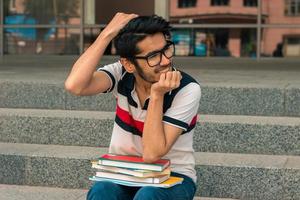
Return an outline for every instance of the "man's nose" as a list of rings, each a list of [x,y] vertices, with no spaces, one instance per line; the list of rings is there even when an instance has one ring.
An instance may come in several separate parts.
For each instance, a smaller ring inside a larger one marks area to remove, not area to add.
[[[170,58],[167,58],[162,52],[160,65],[162,66],[166,65],[170,63]]]

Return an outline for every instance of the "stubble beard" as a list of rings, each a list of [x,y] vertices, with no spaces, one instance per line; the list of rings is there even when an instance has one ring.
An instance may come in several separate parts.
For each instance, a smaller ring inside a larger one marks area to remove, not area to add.
[[[145,81],[149,83],[153,84],[159,81],[156,80],[152,80],[154,79],[152,78],[151,77],[146,75],[140,66],[136,66],[136,70],[138,75]],[[169,71],[172,65],[172,62],[170,63],[169,64],[164,66],[158,66],[153,68],[155,68],[154,70],[155,74],[159,74],[162,71],[166,69],[164,68],[169,68]]]

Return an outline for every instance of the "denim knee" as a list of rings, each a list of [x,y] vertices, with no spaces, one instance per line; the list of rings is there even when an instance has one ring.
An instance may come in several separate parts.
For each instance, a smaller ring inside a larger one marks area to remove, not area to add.
[[[162,188],[152,187],[150,187],[146,186],[148,187],[143,187],[140,189],[139,189],[134,198],[134,200],[159,200],[168,199],[165,196],[165,195]]]
[[[87,200],[109,200],[114,199],[114,194],[113,189],[115,185],[113,183],[104,181],[102,182],[96,182],[89,191],[87,195]]]

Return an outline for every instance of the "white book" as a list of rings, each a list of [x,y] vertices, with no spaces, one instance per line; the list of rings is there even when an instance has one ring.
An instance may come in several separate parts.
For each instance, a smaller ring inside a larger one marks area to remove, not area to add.
[[[101,156],[98,160],[98,164],[101,165],[111,166],[124,168],[139,169],[157,171],[161,172],[162,171],[166,168],[170,166],[170,160],[168,159],[160,159],[152,163],[145,163],[142,157],[138,156],[123,155],[107,154],[106,154]]]
[[[126,181],[142,183],[153,183],[158,184],[165,181],[166,180],[171,176],[167,174],[155,177],[136,177],[131,175],[127,175],[123,174],[110,172],[100,171],[101,172],[96,172],[96,177],[109,179],[113,179]]]

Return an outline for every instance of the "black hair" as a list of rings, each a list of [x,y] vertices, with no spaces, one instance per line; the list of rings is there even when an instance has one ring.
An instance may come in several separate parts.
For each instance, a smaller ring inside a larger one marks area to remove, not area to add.
[[[141,51],[137,47],[137,43],[139,42],[149,35],[152,35],[156,33],[162,33],[166,38],[170,37],[170,31],[171,27],[167,21],[160,17],[156,15],[150,16],[140,16],[133,19],[122,29],[120,31],[116,37],[114,43],[116,48],[116,52],[120,57],[127,58],[131,58],[135,55]]]

